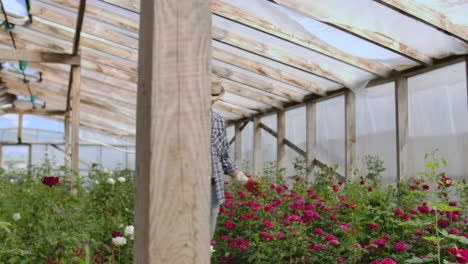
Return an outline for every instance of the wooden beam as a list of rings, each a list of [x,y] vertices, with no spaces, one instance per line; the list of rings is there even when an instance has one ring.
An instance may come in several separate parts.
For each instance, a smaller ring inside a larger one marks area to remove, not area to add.
[[[223,78],[227,79],[250,86],[254,88],[260,89],[266,92],[280,96],[289,100],[298,102],[302,100],[305,96],[295,91],[293,87],[288,87],[287,85],[272,81],[268,81],[258,77],[253,74],[247,74],[233,67],[230,67],[224,63],[215,61],[213,64],[213,72]]]
[[[250,121],[247,121],[239,123],[241,124],[240,127],[240,131],[242,132],[245,127]],[[236,135],[234,135],[229,142],[229,145],[233,145],[232,144],[235,140],[236,139]],[[240,122],[236,123],[236,124],[240,124],[238,123]]]
[[[285,168],[285,142],[284,142],[286,130],[286,123],[285,112],[283,111],[278,111],[277,114],[277,169]]]
[[[70,147],[71,139],[71,130],[70,117],[69,112],[66,116],[65,114],[64,123],[64,142],[65,140],[64,147],[64,163],[66,171],[69,171],[70,167],[70,153],[71,145]]]
[[[107,23],[96,23],[96,21],[90,18],[89,18],[84,21],[82,31],[95,37],[102,38],[114,43],[134,49],[138,49],[138,39],[128,35],[118,28]],[[77,21],[77,12],[61,9],[39,0],[35,0],[29,11],[33,17],[38,17],[62,25],[72,28],[76,27],[75,21]]]
[[[432,59],[419,51],[404,44],[397,40],[378,32],[374,32],[366,29],[353,27],[348,25],[328,22],[338,15],[332,8],[324,8],[318,9],[313,2],[304,0],[273,0],[277,3],[281,5],[298,11],[316,20],[333,27],[374,44],[408,58],[423,64],[428,65],[432,64]]]
[[[102,53],[91,52],[81,53],[81,66],[86,69],[107,75],[128,82],[126,85],[137,82],[137,74],[130,72],[131,68],[122,68],[125,67],[133,67],[127,62],[120,60],[116,60]],[[66,52],[71,48],[71,44],[52,37],[35,33],[31,31],[30,34],[25,34],[25,32],[18,26],[15,30],[16,41],[18,48],[31,50],[35,50],[49,52]],[[8,44],[8,36],[4,33],[0,32],[0,44]]]
[[[319,65],[303,57],[292,54],[286,51],[265,43],[261,43],[253,39],[246,36],[242,36],[216,26],[213,26],[213,37],[215,40],[235,46],[244,50],[252,52],[266,57],[284,64],[288,65],[329,80],[339,84],[348,84],[352,82],[350,80],[346,80],[332,72],[329,71],[323,68]]]
[[[306,152],[286,138],[284,138],[284,144],[289,147],[297,153],[303,157],[306,157]],[[278,133],[263,123],[260,123],[260,127],[271,135],[276,138],[278,138]]]
[[[396,80],[395,95],[395,106],[396,111],[395,115],[396,119],[396,145],[397,167],[397,179],[398,181],[407,179],[412,176],[412,166],[413,164],[410,152],[409,131],[409,114],[408,110],[409,105],[408,86],[408,78],[404,77]]]
[[[253,89],[249,89],[248,86],[243,85],[234,81],[227,79],[222,79],[222,84],[226,91],[253,100],[269,105],[277,109],[283,109],[284,103],[277,99],[272,96],[267,95],[263,93],[257,92]]]
[[[357,164],[356,163],[356,101],[355,94],[351,90],[347,90],[345,94],[345,156],[345,177],[350,180],[354,174],[354,170]]]
[[[235,125],[235,160],[236,164],[241,170],[243,169],[242,166],[242,134],[241,123],[240,125],[239,123]]]
[[[226,104],[221,101],[217,101],[212,105],[216,108],[218,108],[229,112],[235,115],[243,117],[247,117],[251,115],[250,114],[238,108],[233,107]]]
[[[416,1],[406,0],[373,0],[388,7],[400,13],[401,13],[437,29],[445,33],[455,37],[465,42],[468,42],[468,26],[461,24],[457,24],[450,20],[450,18],[441,12],[437,12],[437,11],[427,6]]]
[[[135,263],[205,264],[210,262],[209,244],[210,240],[210,180],[207,176],[211,174],[210,125],[211,35],[210,1],[200,0],[185,0],[181,1],[163,0],[161,1],[141,1],[141,9],[138,101],[137,120],[135,199]]]
[[[235,51],[236,48],[223,44],[213,46],[213,58],[226,63],[245,69],[264,76],[304,90],[310,92],[322,95],[326,95],[325,89],[322,85],[292,73],[273,67],[270,63],[270,65],[258,62],[254,60],[254,56],[259,57],[251,53],[247,53],[249,57],[248,59],[242,55],[226,51],[229,50]],[[241,50],[237,49],[237,53],[242,52]],[[222,46],[222,49],[215,46]],[[273,65],[276,62],[271,61]]]
[[[107,8],[97,4],[100,2],[92,0],[93,1],[88,1],[86,11],[87,16],[102,22],[118,26],[125,29],[129,30],[133,32],[138,32],[139,28],[138,20],[131,16],[125,13],[129,12],[119,12],[112,8]],[[77,9],[78,5],[77,1],[73,0],[41,0],[41,1],[63,7],[73,11]]]
[[[306,163],[309,170],[307,177],[307,179],[312,180],[313,175],[312,171],[314,167],[314,163],[313,162],[316,158],[317,151],[316,147],[317,119],[316,104],[317,103],[311,102],[306,104]]]
[[[0,114],[8,114],[29,115],[36,115],[47,116],[60,115],[62,116],[66,114],[66,111],[62,110],[44,109],[28,109],[8,108],[1,108],[0,110]]]
[[[80,99],[81,73],[81,66],[72,66],[70,76],[71,98],[67,99],[67,103],[71,99],[71,107],[67,109],[71,111],[71,169],[75,172],[79,172],[79,162],[80,132],[81,98]],[[70,180],[73,182],[75,181],[75,177],[72,176]]]
[[[253,119],[253,163],[252,161],[253,168],[252,172],[254,177],[258,177],[262,176],[263,170],[263,154],[262,143],[260,121],[260,117],[259,119],[258,117]]]
[[[60,63],[65,64],[80,65],[80,56],[73,56],[69,54],[56,53],[37,51],[26,50],[4,49],[0,49],[0,60],[7,61],[26,61],[30,62],[53,63]]]
[[[264,20],[254,15],[254,10],[250,12],[241,9],[224,1],[212,1],[212,10],[215,14],[261,31],[311,50],[361,69],[379,76],[387,76],[392,70],[391,68],[381,63],[359,57],[354,56],[332,46],[323,41],[317,40],[297,32],[292,33],[284,29],[278,24],[274,24],[269,21]]]
[[[18,144],[22,144],[23,127],[23,116],[22,114],[18,114],[18,121],[17,134]]]

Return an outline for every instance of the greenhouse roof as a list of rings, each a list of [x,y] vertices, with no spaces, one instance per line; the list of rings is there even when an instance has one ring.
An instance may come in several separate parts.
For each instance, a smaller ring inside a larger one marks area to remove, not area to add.
[[[464,60],[468,49],[468,1],[422,0],[338,0],[318,1],[296,0],[212,0],[212,38],[212,71],[221,76],[227,94],[213,107],[227,120],[232,122],[302,104],[309,101],[340,94],[347,88],[354,90],[394,79],[402,74],[437,67],[445,63]],[[130,139],[135,137],[139,19],[139,0],[87,0],[81,32],[81,125],[117,136]],[[0,32],[0,49],[3,54],[12,49],[12,39],[18,49],[34,51],[73,54],[76,46],[73,41],[80,1],[72,0],[29,0],[29,12],[25,12],[26,1],[3,0],[9,20],[15,27],[7,32],[5,23]],[[70,66],[61,64],[29,62],[26,72],[6,63],[0,73],[0,111],[6,112],[14,102],[16,109],[31,109],[31,101],[39,100],[46,109],[66,110],[70,70]]]

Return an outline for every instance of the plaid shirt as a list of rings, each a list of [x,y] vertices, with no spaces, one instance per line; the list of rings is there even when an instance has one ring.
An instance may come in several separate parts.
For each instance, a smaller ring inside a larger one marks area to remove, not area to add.
[[[214,180],[215,187],[218,200],[218,204],[222,204],[225,200],[224,191],[224,176],[225,174],[229,175],[237,169],[236,165],[234,163],[229,154],[229,144],[227,138],[225,123],[224,119],[217,113],[212,111],[211,120],[211,129],[212,163],[212,177]]]

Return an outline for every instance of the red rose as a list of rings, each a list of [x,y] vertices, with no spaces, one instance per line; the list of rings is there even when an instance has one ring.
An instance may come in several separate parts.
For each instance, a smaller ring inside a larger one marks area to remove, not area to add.
[[[118,237],[123,237],[122,233],[121,233],[118,231],[114,231],[116,230],[112,231],[112,236],[113,238]]]
[[[50,187],[54,186],[58,186],[59,184],[59,177],[50,176],[48,177],[44,177],[42,181],[43,184],[48,186]]]

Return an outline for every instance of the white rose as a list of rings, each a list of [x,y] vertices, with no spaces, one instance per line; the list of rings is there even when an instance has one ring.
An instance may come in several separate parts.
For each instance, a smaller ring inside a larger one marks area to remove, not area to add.
[[[96,185],[100,183],[98,182],[100,181],[96,180],[94,182]]]
[[[108,178],[107,182],[110,184],[113,184],[111,185],[115,184],[115,180],[112,178]]]
[[[214,246],[210,246],[210,249],[211,253],[215,252],[214,248],[212,247]]]
[[[116,237],[112,239],[112,242],[117,246],[125,245],[127,241],[126,240],[124,237],[119,237],[121,236],[117,237]]]
[[[20,220],[21,219],[21,215],[18,213],[16,213],[12,215],[13,220],[16,221]]]
[[[15,183],[15,179],[10,179],[10,183]]]
[[[122,183],[124,183],[126,181],[125,177],[118,177],[117,180]]]
[[[129,238],[133,240],[134,238],[134,226],[132,225],[130,225],[126,227],[124,232],[125,236],[131,237]]]

